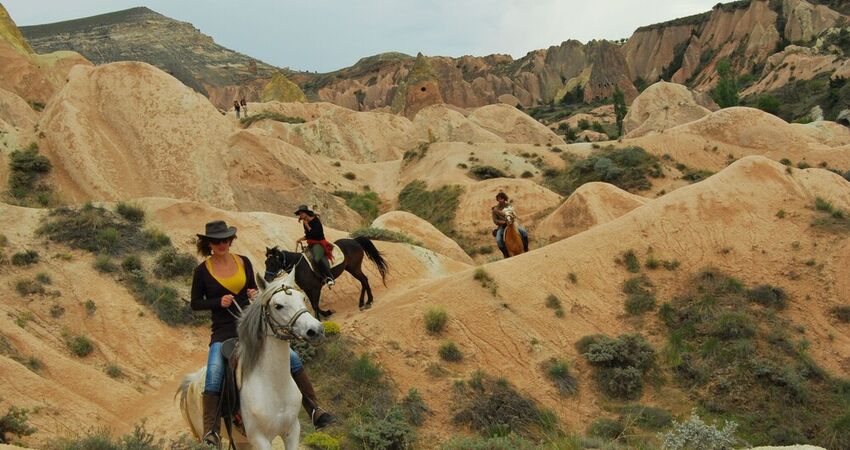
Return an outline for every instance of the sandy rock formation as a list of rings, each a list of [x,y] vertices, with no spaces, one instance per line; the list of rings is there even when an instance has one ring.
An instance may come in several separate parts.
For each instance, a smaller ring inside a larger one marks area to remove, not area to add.
[[[541,124],[531,117],[515,108],[504,104],[498,104],[481,107],[475,110],[467,117],[470,121],[499,136],[507,142],[512,143],[538,144],[543,145],[550,144],[554,145],[563,144],[563,140],[544,125]]]
[[[791,45],[781,52],[771,55],[767,60],[763,75],[760,80],[740,93],[742,97],[773,91],[782,88],[794,80],[802,80],[811,79],[823,73],[831,73],[839,70],[846,61],[838,56],[830,54],[821,54],[810,48]]]
[[[277,72],[272,77],[270,81],[264,86],[260,95],[261,102],[269,102],[273,101],[282,102],[307,102],[307,98],[303,91],[294,83],[287,79],[283,73]]]
[[[25,54],[35,54],[35,53],[18,28],[6,9],[0,3],[0,40],[5,41],[20,53]]]
[[[783,8],[786,19],[784,31],[785,38],[790,42],[806,42],[810,41],[825,30],[836,26],[842,17],[847,18],[847,17],[825,5],[814,4],[804,0],[783,0]]]
[[[710,107],[717,109],[713,102],[707,95],[694,92],[682,85],[662,81],[654,84],[643,91],[631,105],[628,112],[623,121],[623,132],[626,138],[632,138],[667,129],[705,117],[711,113]]]
[[[423,247],[463,263],[468,264],[473,264],[473,260],[467,255],[455,241],[446,236],[431,224],[415,215],[404,211],[391,211],[378,217],[372,222],[371,226],[402,233],[408,235],[414,240],[420,243]]]
[[[503,191],[508,195],[517,212],[519,223],[524,226],[531,223],[535,215],[544,211],[554,208],[562,202],[561,196],[531,181],[523,179],[514,179],[501,178],[482,181],[467,186],[465,192],[461,197],[455,222],[456,227],[461,233],[472,235],[485,233],[494,228],[490,212],[495,203],[495,197],[498,192]]]
[[[820,143],[832,147],[838,147],[850,144],[850,128],[835,122],[821,120],[805,124],[789,124],[798,131],[809,136]]]
[[[428,58],[419,52],[410,71],[405,78],[397,87],[391,104],[392,112],[403,115],[409,118],[413,118],[419,110],[427,106],[443,102],[439,81],[437,75]]]
[[[413,120],[413,124],[421,138],[428,141],[453,142],[496,143],[505,142],[502,138],[472,121],[460,113],[442,104],[425,107],[418,111]]]
[[[26,101],[17,95],[4,89],[0,89],[0,121],[5,122],[13,127],[20,129],[32,130],[38,119],[38,115]]]
[[[604,133],[597,132],[592,130],[585,130],[577,133],[577,141],[592,142],[598,142],[607,141],[610,139],[608,135]]]
[[[593,182],[581,186],[567,198],[567,200],[554,211],[538,223],[534,229],[535,234],[538,238],[553,241],[560,240],[578,234],[601,224],[609,222],[647,203],[649,199],[632,194],[607,183]]]

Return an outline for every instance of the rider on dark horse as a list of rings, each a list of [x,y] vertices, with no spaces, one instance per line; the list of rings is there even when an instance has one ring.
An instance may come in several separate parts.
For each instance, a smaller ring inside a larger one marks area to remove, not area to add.
[[[295,212],[303,226],[305,235],[297,240],[297,244],[306,240],[308,246],[308,250],[321,275],[325,277],[325,284],[330,287],[334,285],[334,279],[331,270],[329,260],[333,259],[332,253],[333,249],[333,244],[326,240],[323,230],[322,223],[317,215],[305,205],[300,205]]]
[[[492,232],[496,240],[497,244],[505,259],[509,257],[508,251],[504,239],[505,229],[508,223],[507,218],[503,210],[509,206],[509,199],[506,193],[500,191],[496,196],[497,205],[492,208],[492,219],[497,228]],[[517,227],[522,239],[524,250],[526,253],[528,250],[528,234],[524,227],[519,226]]]

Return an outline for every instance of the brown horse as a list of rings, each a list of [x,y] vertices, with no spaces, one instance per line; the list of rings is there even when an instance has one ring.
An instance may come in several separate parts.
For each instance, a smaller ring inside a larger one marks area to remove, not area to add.
[[[505,246],[508,252],[509,256],[515,256],[524,253],[524,247],[521,234],[518,229],[518,225],[516,221],[516,214],[512,207],[509,206],[503,210],[505,214],[507,222],[504,232],[504,240]]]

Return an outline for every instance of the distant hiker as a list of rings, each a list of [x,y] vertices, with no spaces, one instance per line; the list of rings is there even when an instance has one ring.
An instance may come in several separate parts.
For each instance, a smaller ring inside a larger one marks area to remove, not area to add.
[[[323,226],[317,214],[310,210],[307,205],[300,205],[295,212],[303,226],[305,235],[297,240],[297,243],[306,241],[310,255],[312,255],[314,263],[319,267],[320,274],[325,277],[325,284],[331,286],[335,284],[331,271],[328,259],[332,258],[333,244],[326,240],[323,230]]]
[[[240,105],[239,101],[235,100],[234,101],[234,105],[235,113],[238,121],[240,118]]]
[[[508,218],[504,211],[507,208],[511,206],[507,194],[503,192],[500,192],[496,195],[497,205],[492,208],[492,219],[497,228],[492,233],[496,240],[498,247],[505,258],[511,257],[505,244],[505,231],[508,224]],[[517,226],[518,230],[521,236],[523,249],[524,253],[528,251],[528,235],[525,227]]]
[[[224,341],[237,337],[237,320],[243,307],[247,307],[258,291],[251,262],[247,257],[230,253],[231,246],[236,237],[236,229],[219,220],[207,223],[204,234],[197,234],[196,249],[205,260],[194,269],[190,305],[193,310],[211,310],[212,328],[204,390],[202,397],[204,434],[202,438],[205,443],[217,446],[221,440],[218,434],[220,427],[218,410],[224,373],[224,362],[221,351]],[[303,395],[303,403],[317,428],[327,424],[334,419],[317,406],[315,392],[303,369],[302,363],[295,351],[290,351],[290,367],[292,376]]]
[[[242,109],[243,117],[247,118],[248,116],[248,107],[245,99],[243,97],[240,101],[241,109]]]

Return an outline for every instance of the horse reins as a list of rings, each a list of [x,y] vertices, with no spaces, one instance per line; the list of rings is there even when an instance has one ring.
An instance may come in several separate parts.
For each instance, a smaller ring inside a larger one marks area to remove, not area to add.
[[[268,303],[262,305],[262,313],[265,319],[267,325],[271,331],[272,335],[279,340],[288,341],[295,339],[297,340],[301,338],[295,334],[293,328],[296,322],[303,314],[308,313],[308,310],[302,306],[292,317],[286,325],[283,325],[276,321],[271,315]],[[269,302],[273,296],[282,291],[289,295],[292,288],[287,286],[282,286],[270,295]]]

